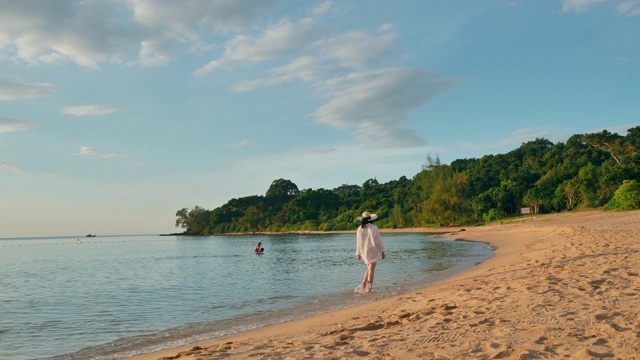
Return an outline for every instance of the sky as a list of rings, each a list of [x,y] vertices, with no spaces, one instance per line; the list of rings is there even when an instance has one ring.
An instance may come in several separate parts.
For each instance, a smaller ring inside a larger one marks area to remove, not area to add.
[[[370,178],[383,183],[419,173],[429,154],[444,162],[507,152],[539,137],[563,143],[572,135],[607,130],[625,135],[628,128],[640,124],[640,0],[346,0],[342,1],[246,0],[0,0],[0,237],[68,236],[167,233],[183,231],[175,227],[176,211],[197,206],[213,210],[233,198],[265,194],[272,182],[283,177],[301,189],[332,189],[344,184],[361,185]]]

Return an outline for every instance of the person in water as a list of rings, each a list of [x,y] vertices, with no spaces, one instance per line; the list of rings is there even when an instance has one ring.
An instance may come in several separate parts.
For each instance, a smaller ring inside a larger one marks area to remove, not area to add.
[[[258,242],[254,251],[255,254],[260,254],[264,253],[264,248],[261,247],[261,242]]]
[[[356,256],[358,261],[364,261],[367,267],[362,284],[362,289],[367,292],[371,291],[372,285],[374,278],[374,274],[379,255],[384,260],[386,256],[382,240],[378,228],[372,222],[377,219],[377,215],[364,212],[361,216],[356,218],[360,221],[360,225],[357,230],[357,247]]]

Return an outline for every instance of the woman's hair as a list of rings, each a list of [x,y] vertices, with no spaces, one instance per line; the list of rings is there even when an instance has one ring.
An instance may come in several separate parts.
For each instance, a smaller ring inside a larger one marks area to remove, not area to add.
[[[365,217],[367,218],[362,218],[361,222],[360,220],[361,225],[361,229],[362,227],[363,229],[367,226],[365,225],[371,222],[371,218],[369,217]]]

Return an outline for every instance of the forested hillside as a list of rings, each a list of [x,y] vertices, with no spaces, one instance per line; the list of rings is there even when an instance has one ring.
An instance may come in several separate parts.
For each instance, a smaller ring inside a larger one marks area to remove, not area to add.
[[[519,148],[505,154],[487,155],[479,159],[458,159],[447,165],[428,155],[421,171],[410,179],[404,176],[382,184],[375,179],[366,180],[362,185],[343,185],[334,189],[299,189],[295,183],[285,179],[275,180],[264,195],[254,195],[231,200],[212,211],[196,205],[193,209],[184,208],[176,212],[176,226],[185,229],[185,234],[208,234],[257,231],[330,230],[349,230],[355,227],[355,218],[365,210],[378,213],[378,226],[387,228],[462,225],[489,222],[519,213],[521,207],[531,207],[533,213],[545,213],[606,206],[606,210],[640,208],[640,126],[635,126],[624,136],[606,131],[572,136],[564,143],[553,143],[543,138],[522,144]]]

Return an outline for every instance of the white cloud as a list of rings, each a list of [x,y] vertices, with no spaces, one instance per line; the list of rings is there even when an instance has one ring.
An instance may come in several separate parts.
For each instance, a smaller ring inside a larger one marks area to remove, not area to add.
[[[584,13],[601,4],[608,3],[614,3],[619,14],[627,16],[636,16],[640,15],[640,0],[562,0],[562,10],[565,12],[571,12]]]
[[[390,50],[396,42],[397,38],[396,34],[392,33],[387,33],[377,37],[371,35],[364,31],[354,31],[324,40],[315,45],[321,48],[325,58],[331,59],[335,59],[340,65],[354,68],[366,66],[379,61],[385,58]]]
[[[28,99],[42,97],[51,94],[57,89],[53,84],[45,83],[28,83],[20,81],[16,79],[4,76],[0,76],[0,100],[11,100]]]
[[[604,2],[610,0],[562,0],[562,10],[565,12],[584,12],[593,7]]]
[[[202,76],[219,69],[240,65],[249,65],[264,61],[282,57],[297,53],[308,47],[321,33],[321,27],[309,17],[296,22],[292,22],[286,19],[268,27],[259,36],[239,35],[235,37],[226,44],[224,53],[220,59],[213,60],[193,73],[198,76]]]
[[[89,106],[68,107],[62,109],[62,113],[69,115],[80,116],[101,116],[115,113],[119,111],[118,109],[99,105],[87,105]]]
[[[126,18],[127,10],[121,6],[121,2],[87,1],[49,1],[27,0],[17,1],[5,0],[0,3],[0,43],[8,44],[0,49],[6,55],[14,59],[31,63],[57,63],[70,61],[84,66],[97,67],[99,62],[121,62],[125,53],[136,45],[135,32],[130,30],[130,24],[123,24],[115,19]]]
[[[193,40],[198,37],[198,33],[204,30],[226,32],[239,31],[251,26],[258,15],[259,7],[271,6],[276,0],[217,0],[213,1],[191,0],[135,0],[130,2],[137,22],[147,27],[161,29],[175,37],[180,37]]]
[[[129,156],[128,154],[103,153],[103,152],[93,148],[86,146],[81,146],[81,147],[78,153],[71,154],[71,156],[82,156],[89,157],[93,156],[103,158],[125,158]]]
[[[640,1],[636,0],[630,0],[626,1],[622,1],[622,2],[618,4],[617,8],[618,12],[624,15],[631,16],[639,16],[640,14]]]
[[[432,73],[423,69],[395,68],[382,69],[351,74],[347,76],[326,81],[319,90],[320,95],[330,99],[328,103],[320,107],[311,115],[315,118],[315,122],[339,129],[355,129],[358,139],[372,145],[384,147],[424,146],[424,140],[413,130],[406,128],[407,115],[410,111],[423,105],[455,85],[457,81],[439,79]]]
[[[329,0],[322,3],[313,7],[312,12],[313,14],[317,16],[321,16],[328,13],[329,12],[334,8],[334,5],[333,1]]]
[[[235,91],[247,91],[262,87],[280,84],[286,82],[296,80],[300,80],[304,82],[313,82],[328,76],[334,76],[349,70],[341,66],[323,64],[319,58],[305,56],[296,59],[289,64],[284,66],[275,68],[271,70],[273,77],[242,81],[235,84],[232,89]]]
[[[362,31],[353,31],[348,33],[325,38],[317,41],[306,49],[307,54],[297,58],[287,65],[278,67],[271,70],[273,77],[242,81],[233,86],[234,91],[246,91],[261,87],[280,84],[288,81],[299,80],[306,82],[311,82],[357,69],[361,69],[381,61],[389,56],[390,51],[396,43],[397,37],[395,33],[387,33],[377,37]]]
[[[171,45],[169,40],[165,38],[160,38],[158,39],[141,41],[139,55],[139,63],[145,66],[153,66],[166,64],[174,60],[176,56],[170,50]]]
[[[246,139],[237,143],[227,145],[230,147],[244,147],[252,144],[255,143],[255,140],[252,140]]]
[[[280,77],[266,78],[251,80],[242,81],[237,83],[232,86],[232,90],[237,92],[248,91],[256,89],[261,87],[265,87],[280,84],[295,79],[291,76],[282,76]]]
[[[7,162],[0,162],[0,170],[7,170],[16,173],[21,173],[21,170]]]
[[[5,133],[26,130],[37,126],[35,122],[23,120],[19,120],[4,118],[0,118],[0,134]]]
[[[98,153],[98,152],[92,148],[85,146],[81,146],[81,148],[79,152],[73,155],[87,155],[91,156],[99,154]]]
[[[388,23],[387,24],[383,24],[383,25],[379,27],[379,31],[386,32],[391,31],[395,26],[394,24]]]
[[[259,8],[272,5],[275,0],[218,0],[214,1],[184,0],[178,2],[173,0],[139,0],[131,2],[135,20],[147,32],[147,37],[140,42],[139,62],[144,65],[160,65],[170,62],[179,51],[173,48],[187,43],[189,51],[199,52],[203,50],[210,50],[213,46],[207,43],[207,34],[233,32],[241,31],[256,24],[254,22],[259,14]]]
[[[71,0],[59,1],[21,0],[0,0],[0,58],[22,61],[29,63],[58,63],[71,62],[84,66],[97,68],[102,63],[122,63],[131,62],[146,65],[164,64],[174,58],[174,47],[181,46],[189,48],[196,42],[199,48],[203,48],[201,36],[207,36],[220,31],[237,31],[255,25],[254,21],[259,15],[258,9],[273,4],[274,0],[221,0],[211,1],[189,0],[176,1],[168,0],[132,0],[98,1]]]

